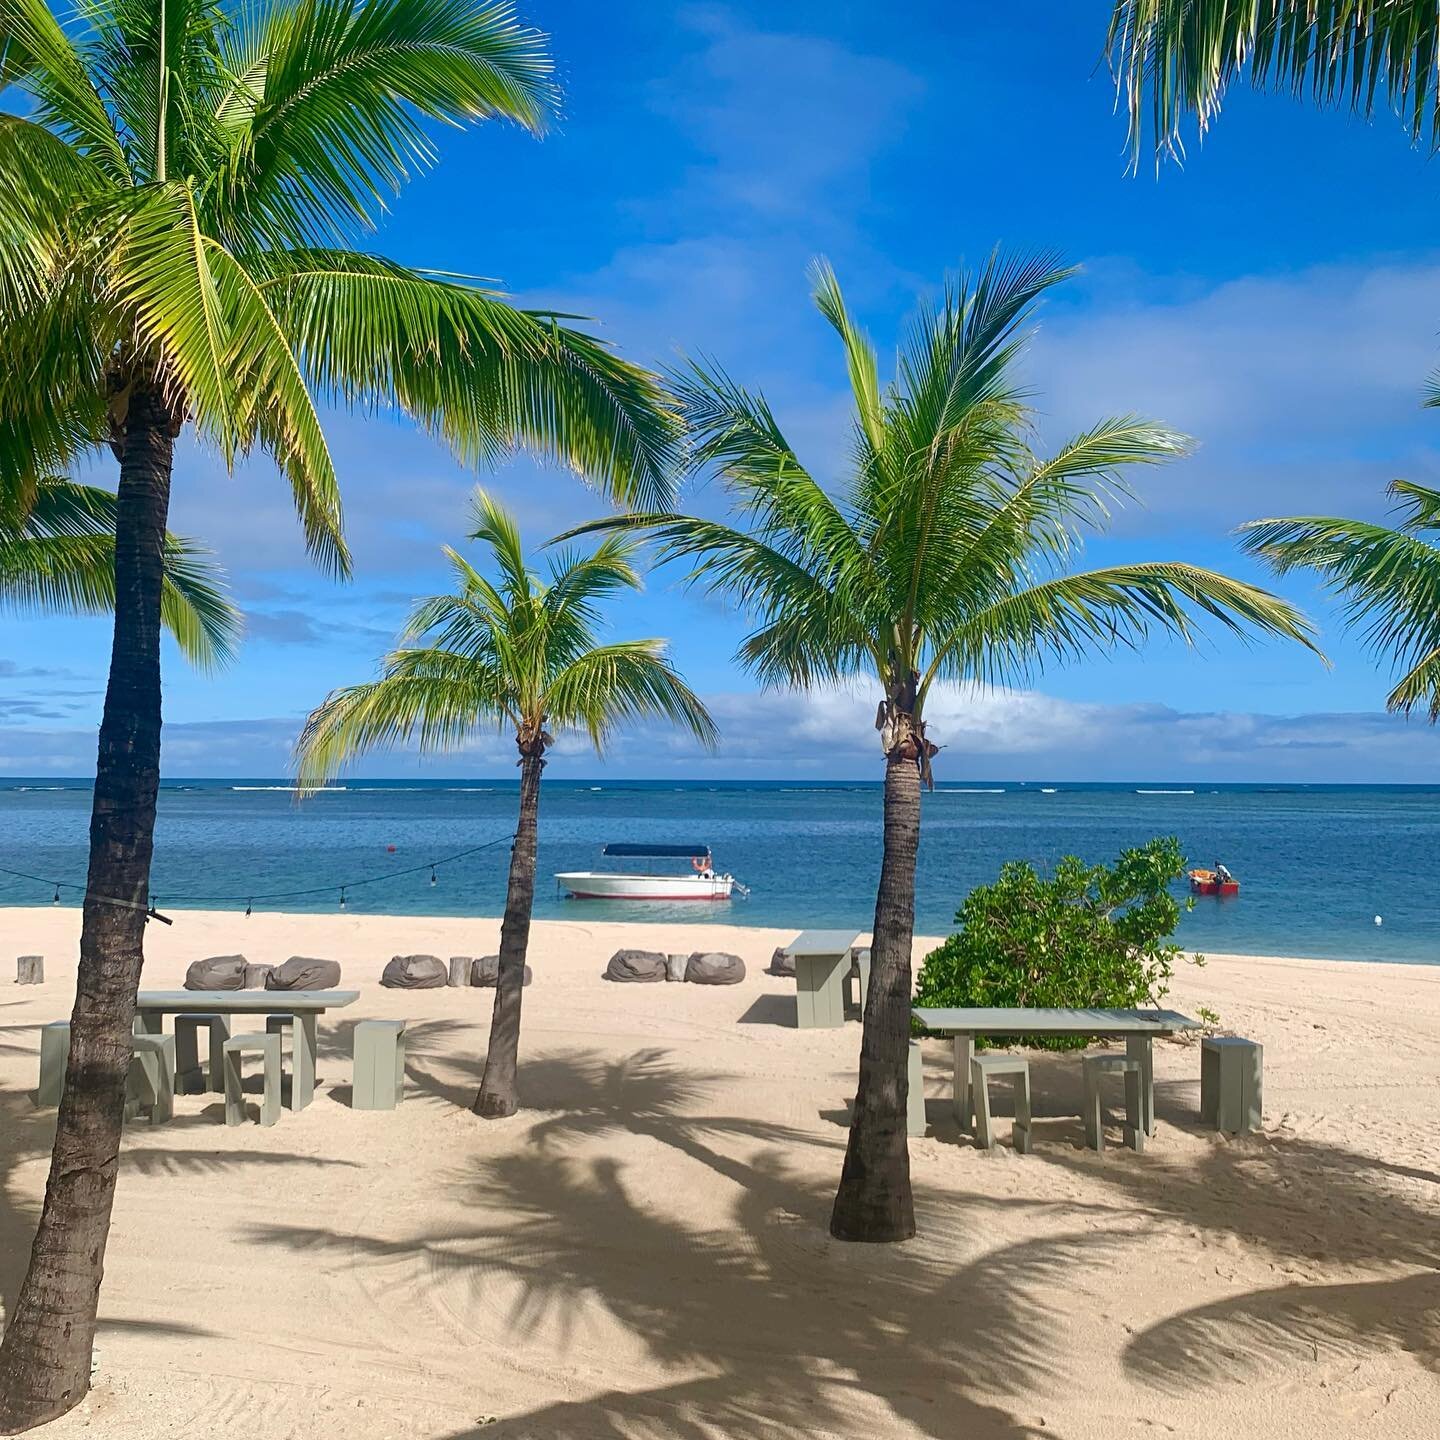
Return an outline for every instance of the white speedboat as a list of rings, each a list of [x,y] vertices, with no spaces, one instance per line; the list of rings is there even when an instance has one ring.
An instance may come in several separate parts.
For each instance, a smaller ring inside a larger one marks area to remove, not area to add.
[[[667,846],[661,845],[613,844],[604,847],[602,854],[622,858],[682,858],[691,861],[691,873],[670,874],[621,871],[558,872],[555,877],[558,886],[572,898],[583,899],[656,900],[728,900],[739,886],[732,875],[716,873],[709,847],[704,845]]]

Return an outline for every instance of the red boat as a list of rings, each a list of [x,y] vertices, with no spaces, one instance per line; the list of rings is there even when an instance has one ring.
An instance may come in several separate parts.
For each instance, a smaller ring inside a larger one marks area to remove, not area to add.
[[[1215,896],[1234,896],[1239,894],[1240,883],[1224,866],[1218,866],[1214,869],[1194,869],[1188,872],[1188,876],[1192,893],[1200,895]]]

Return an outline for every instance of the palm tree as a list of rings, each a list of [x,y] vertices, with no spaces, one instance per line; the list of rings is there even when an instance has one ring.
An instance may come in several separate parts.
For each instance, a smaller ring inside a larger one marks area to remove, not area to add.
[[[544,37],[518,24],[509,0],[271,0],[233,9],[216,0],[94,0],[60,22],[42,0],[0,0],[0,86],[15,112],[0,114],[0,324],[7,360],[0,372],[0,493],[24,505],[43,476],[71,474],[77,461],[106,447],[117,457],[114,645],[100,738],[72,1044],[47,1191],[26,1279],[0,1345],[0,1431],[24,1429],[63,1412],[84,1396],[115,1178],[153,839],[161,718],[159,651],[164,543],[176,439],[186,426],[230,463],[258,449],[289,482],[310,551],[332,572],[347,572],[337,480],[318,405],[397,409],[447,442],[463,460],[489,460],[522,442],[566,462],[616,498],[643,503],[665,497],[675,423],[657,382],[560,317],[515,309],[496,292],[348,248],[383,215],[388,198],[435,157],[431,129],[498,116],[539,131],[557,103]]]
[[[1280,576],[1301,568],[1317,572],[1332,593],[1344,600],[1348,620],[1364,626],[1363,637],[1374,651],[1393,660],[1401,675],[1387,697],[1387,708],[1404,714],[1423,704],[1431,724],[1440,723],[1440,545],[1424,537],[1440,534],[1440,490],[1397,480],[1388,487],[1399,519],[1395,526],[1334,517],[1294,517],[1256,520],[1240,528],[1240,543],[1246,551],[1264,558]]]
[[[423,750],[448,750],[485,728],[512,731],[519,754],[519,815],[512,849],[489,1046],[473,1112],[485,1118],[506,1118],[518,1109],[517,1066],[523,980],[534,891],[541,773],[555,732],[584,731],[598,753],[615,727],[658,716],[679,725],[707,745],[714,742],[715,727],[703,703],[678,676],[658,639],[600,643],[596,633],[601,601],[622,590],[640,588],[627,540],[611,535],[591,554],[562,553],[544,580],[528,566],[514,518],[481,490],[474,497],[472,539],[488,546],[493,581],[447,547],[457,590],[419,602],[408,623],[403,646],[386,657],[381,679],[335,691],[309,718],[298,746],[300,779],[305,788],[321,785],[347,759],[415,737]]]
[[[1137,160],[1144,140],[1146,109],[1156,153],[1181,153],[1181,122],[1194,114],[1202,134],[1219,112],[1228,84],[1241,76],[1257,87],[1287,89],[1323,105],[1343,105],[1368,118],[1384,98],[1415,140],[1440,146],[1440,4],[1435,0],[1348,0],[1344,3],[1319,3],[1315,0],[1115,0],[1106,46],[1129,117],[1132,155]]]
[[[17,610],[86,614],[114,613],[116,496],[103,489],[51,478],[38,482],[29,504],[22,509],[0,506],[0,607]],[[160,620],[188,659],[205,670],[233,659],[240,633],[241,617],[222,591],[220,579],[205,550],[187,539],[166,534]]]
[[[1260,589],[1181,562],[1129,564],[1076,573],[1068,568],[1083,528],[1100,528],[1125,466],[1163,462],[1186,452],[1185,437],[1134,416],[1103,420],[1043,460],[1032,450],[1031,414],[1016,372],[1035,302],[1067,274],[1046,259],[998,258],[947,286],[939,306],[923,309],[900,345],[897,380],[882,387],[875,350],[849,314],[836,278],[823,262],[814,268],[814,303],[840,336],[854,405],[846,480],[837,493],[824,488],[802,466],[767,404],[713,367],[695,364],[676,383],[695,441],[694,465],[715,472],[731,494],[739,525],[674,513],[631,514],[580,527],[641,529],[655,535],[661,559],[688,563],[690,581],[732,595],[757,622],[737,656],[764,684],[807,689],[863,677],[876,687],[881,751],[885,756],[883,843],[856,1103],[830,1230],[841,1240],[896,1241],[915,1233],[905,1128],[915,882],[921,798],[937,748],[927,733],[924,708],[937,683],[1003,683],[1031,676],[1043,666],[1140,643],[1157,630],[1189,640],[1205,618],[1237,634],[1247,627],[1311,644],[1309,626],[1291,606]]]

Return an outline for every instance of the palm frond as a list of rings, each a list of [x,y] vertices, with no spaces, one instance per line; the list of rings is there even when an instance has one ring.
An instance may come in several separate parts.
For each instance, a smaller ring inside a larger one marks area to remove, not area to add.
[[[82,614],[113,614],[115,602],[115,496],[107,490],[50,479],[40,486],[35,502],[21,515],[0,515],[0,606],[23,612]],[[161,620],[188,659],[202,669],[214,669],[234,659],[242,629],[241,616],[225,594],[223,577],[209,551],[182,537],[166,535]]]
[[[654,375],[617,357],[604,343],[550,314],[517,309],[492,290],[413,271],[373,257],[312,251],[294,255],[268,282],[273,304],[313,380],[323,390],[349,405],[395,405],[448,444],[464,463],[493,462],[520,446],[564,463],[619,502],[649,508],[673,499],[680,433],[672,404]]]
[[[131,181],[127,159],[106,105],[80,54],[44,0],[0,0],[0,89],[13,85],[32,98],[35,119],[121,184]]]
[[[664,642],[653,638],[597,646],[576,657],[551,677],[546,691],[547,717],[556,728],[583,728],[599,753],[617,728],[652,718],[666,719],[685,730],[707,747],[714,747],[719,733],[704,703],[681,678],[666,656]]]
[[[1372,650],[1406,669],[1424,665],[1431,652],[1440,647],[1440,550],[1419,537],[1409,526],[1393,529],[1381,524],[1331,517],[1291,517],[1252,521],[1238,531],[1241,548],[1264,559],[1279,575],[1306,568],[1315,572],[1328,590],[1342,600],[1348,621],[1361,627],[1364,641]]]
[[[483,491],[476,491],[471,538],[485,545],[494,580],[448,549],[457,591],[421,600],[411,615],[402,647],[387,656],[380,680],[334,692],[310,717],[296,753],[302,784],[312,788],[357,754],[415,739],[423,750],[454,748],[483,725],[507,723],[527,745],[549,744],[549,730],[581,729],[600,749],[618,728],[653,718],[670,719],[706,744],[714,743],[715,727],[702,702],[678,675],[659,640],[598,642],[599,602],[620,589],[638,587],[639,579],[630,562],[631,542],[616,534],[590,552],[557,559],[548,585],[527,565],[515,518]]]
[[[1229,84],[1242,77],[1258,88],[1275,87],[1323,106],[1342,106],[1368,118],[1383,103],[1396,113],[1415,142],[1424,138],[1433,150],[1440,142],[1440,25],[1433,0],[1170,0],[1115,0],[1106,46],[1121,103],[1128,114],[1132,159],[1138,163],[1148,126],[1156,154],[1183,155],[1183,120],[1193,115],[1202,134],[1216,118]]]
[[[388,197],[435,161],[426,121],[457,124],[491,118],[507,119],[539,132],[558,105],[544,36],[520,24],[509,0],[310,0],[304,4],[265,7],[224,42],[226,62],[237,83],[218,109],[233,146],[232,175],[226,189],[230,224],[288,233],[290,241],[342,238],[348,229],[373,227]]]
[[[384,676],[380,680],[335,690],[307,719],[296,748],[297,779],[302,789],[317,789],[354,757],[371,751],[388,749],[415,738],[423,751],[452,750],[483,728],[514,718],[502,679],[471,657],[429,648],[398,652],[387,658]]]
[[[1204,568],[1178,562],[1148,562],[1067,574],[1022,588],[971,615],[935,648],[923,682],[926,690],[937,679],[971,679],[986,683],[1011,683],[1029,678],[1047,659],[1063,662],[1079,660],[1123,646],[1136,647],[1156,634],[1168,634],[1193,644],[1207,622],[1241,639],[1252,633],[1294,640],[1319,655],[1314,628],[1298,609],[1263,589]]]

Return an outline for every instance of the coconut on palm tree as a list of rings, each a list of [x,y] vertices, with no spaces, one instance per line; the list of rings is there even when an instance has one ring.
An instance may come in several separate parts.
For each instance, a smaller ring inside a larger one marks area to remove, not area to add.
[[[1362,628],[1363,637],[1374,652],[1393,663],[1400,675],[1387,697],[1387,709],[1405,714],[1422,707],[1432,724],[1440,723],[1440,538],[1440,490],[1405,481],[1394,481],[1387,492],[1396,502],[1397,523],[1393,525],[1338,517],[1309,516],[1255,520],[1239,528],[1240,543],[1245,550],[1266,560],[1279,575],[1303,569],[1315,572],[1329,591],[1342,601],[1348,621]]]
[[[116,495],[103,489],[59,479],[39,480],[24,506],[0,504],[0,608],[70,614],[114,613]],[[223,580],[204,549],[186,538],[165,535],[160,620],[187,658],[205,669],[233,659],[240,633],[241,617],[224,593]]]
[[[673,513],[631,514],[597,522],[580,530],[639,529],[656,537],[661,559],[686,563],[692,581],[735,598],[756,623],[737,656],[764,684],[808,688],[865,680],[873,689],[884,764],[883,841],[856,1103],[830,1229],[842,1240],[894,1241],[915,1233],[905,1126],[915,884],[923,783],[928,780],[937,745],[927,731],[926,706],[936,687],[957,682],[999,684],[1031,677],[1047,664],[1081,659],[1163,633],[1189,640],[1203,621],[1311,642],[1309,626],[1290,605],[1252,585],[1182,562],[1136,563],[1078,572],[1070,567],[1083,531],[1104,525],[1107,497],[1123,492],[1122,471],[1182,456],[1189,442],[1162,425],[1130,416],[1101,421],[1045,458],[1038,456],[1019,363],[1036,300],[1067,274],[1047,259],[998,258],[947,286],[938,305],[922,309],[900,345],[896,380],[882,385],[875,350],[850,315],[835,277],[823,262],[815,268],[814,300],[840,338],[854,408],[844,479],[829,488],[807,473],[767,403],[712,367],[695,364],[675,384],[695,440],[694,464],[717,475],[732,500],[738,523]]]
[[[0,0],[0,84],[12,112],[0,114],[0,324],[7,360],[0,372],[0,496],[23,508],[43,477],[73,474],[76,463],[107,448],[117,460],[114,646],[101,730],[71,1049],[46,1197],[27,1275],[0,1344],[0,1431],[18,1431],[69,1409],[88,1389],[95,1313],[113,1197],[153,840],[162,712],[158,638],[164,609],[165,531],[177,437],[187,429],[230,464],[255,451],[269,457],[291,489],[310,551],[331,572],[347,571],[337,477],[319,413],[323,405],[395,409],[444,440],[465,460],[488,460],[520,442],[560,459],[621,500],[664,498],[675,425],[657,382],[560,317],[517,309],[496,292],[352,249],[407,179],[433,161],[432,128],[498,116],[538,131],[557,103],[544,37],[518,24],[509,0],[272,0],[244,7],[213,0],[97,0],[59,18],[42,0]]]
[[[1415,142],[1425,140],[1433,151],[1440,142],[1440,4],[1435,0],[1349,0],[1343,4],[1320,4],[1313,0],[1115,0],[1106,46],[1130,123],[1132,153],[1137,159],[1146,133],[1146,110],[1156,153],[1180,153],[1182,121],[1193,115],[1202,134],[1218,113],[1228,87],[1237,80],[1311,97],[1317,104],[1345,106],[1368,119],[1379,104],[1388,103]]]
[[[299,744],[299,778],[305,788],[321,785],[349,758],[415,738],[423,751],[448,751],[486,729],[510,733],[518,750],[519,806],[500,941],[499,973],[484,1071],[473,1109],[486,1119],[510,1116],[518,1107],[517,1073],[523,978],[534,894],[540,780],[554,736],[569,731],[585,734],[598,752],[616,727],[660,718],[679,725],[707,745],[714,741],[714,725],[703,703],[677,674],[660,639],[602,642],[597,629],[606,597],[641,586],[631,560],[633,542],[609,536],[590,554],[561,554],[544,578],[529,567],[513,517],[483,492],[476,492],[471,539],[488,547],[487,575],[447,547],[457,589],[419,602],[410,619],[402,646],[385,658],[381,679],[335,691],[309,718]]]

